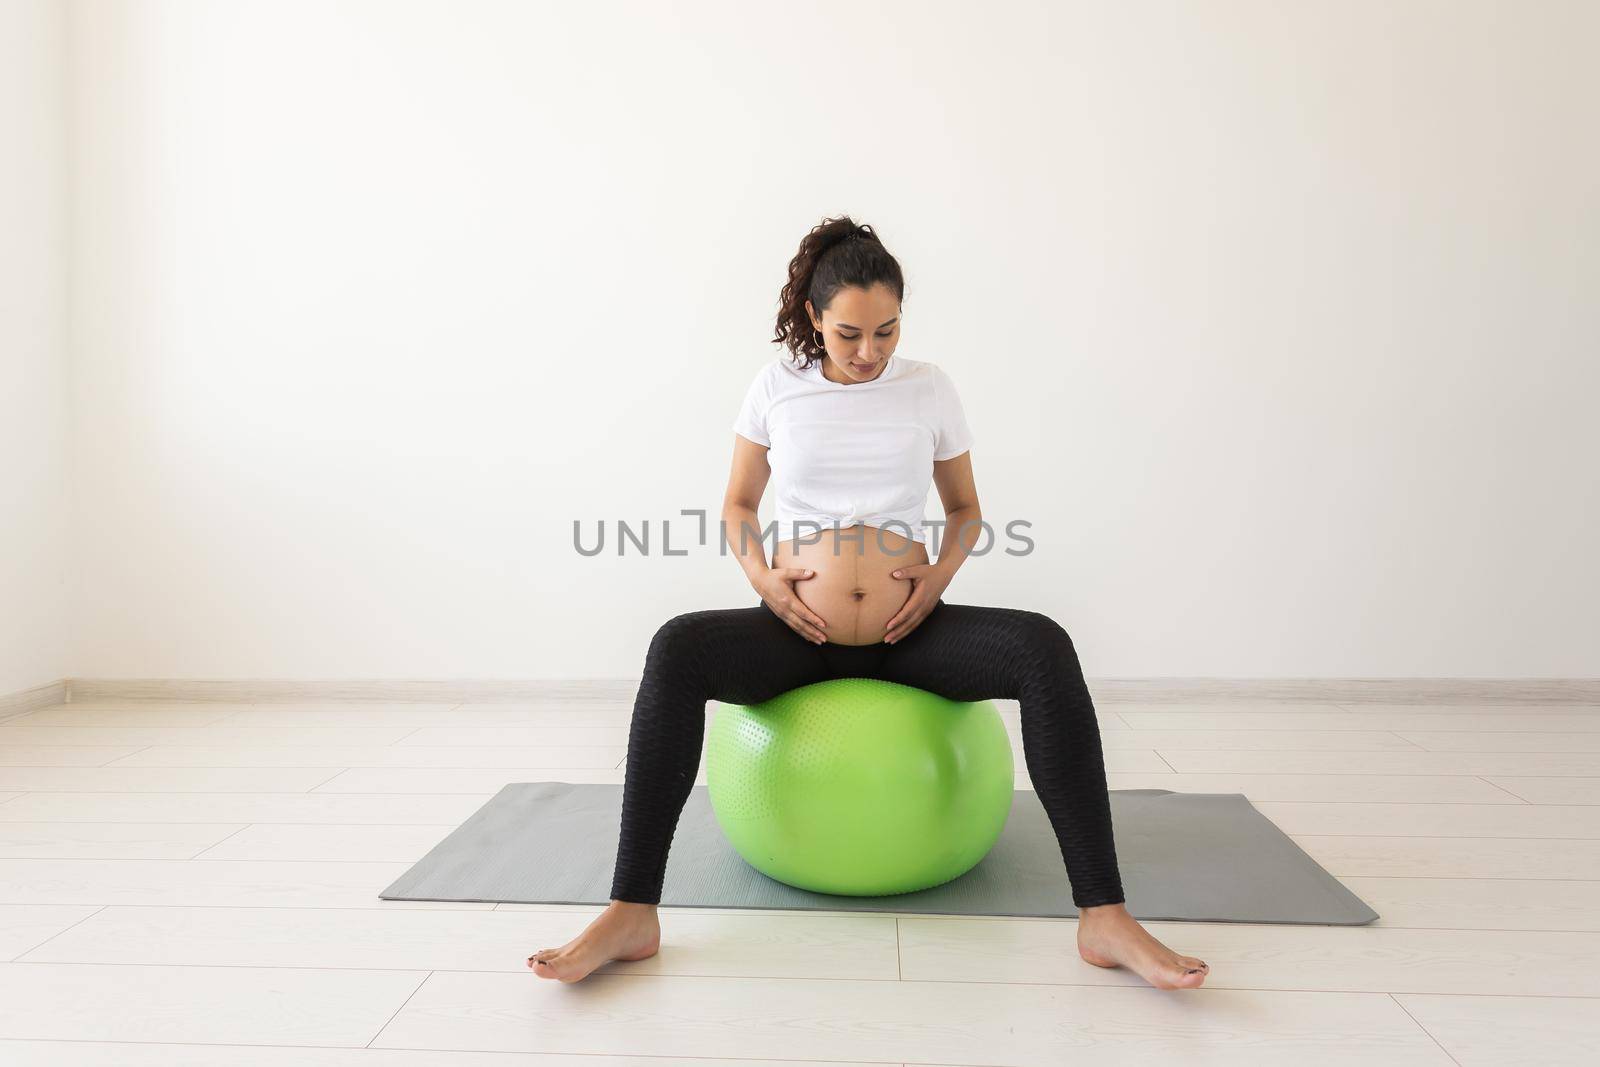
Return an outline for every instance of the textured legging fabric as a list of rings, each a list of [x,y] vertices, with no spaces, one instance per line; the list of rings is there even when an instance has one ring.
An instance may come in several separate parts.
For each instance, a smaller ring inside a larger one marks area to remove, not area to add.
[[[757,607],[701,610],[675,616],[658,629],[649,647],[630,725],[618,849],[610,898],[630,902],[659,904],[672,836],[696,777],[703,744],[707,701],[752,705],[803,685],[841,677],[867,677],[904,684],[959,701],[1018,699],[1026,767],[1059,844],[1077,908],[1123,902],[1099,729],[1073,643],[1064,629],[1046,615],[1026,610],[937,602],[921,624],[898,642],[856,646],[811,643],[791,629],[763,601]]]

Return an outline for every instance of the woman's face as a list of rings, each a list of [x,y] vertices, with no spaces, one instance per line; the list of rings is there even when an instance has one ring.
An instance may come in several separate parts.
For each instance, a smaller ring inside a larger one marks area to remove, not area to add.
[[[873,380],[880,374],[897,345],[900,334],[900,304],[888,286],[877,284],[869,289],[846,287],[839,290],[819,319],[809,299],[805,304],[814,327],[820,333],[832,371],[827,377],[840,382],[860,382]]]

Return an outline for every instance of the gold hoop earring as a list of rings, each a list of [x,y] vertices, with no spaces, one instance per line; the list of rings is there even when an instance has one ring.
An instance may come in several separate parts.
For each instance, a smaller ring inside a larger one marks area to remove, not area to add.
[[[813,333],[816,338],[816,347],[825,351],[825,345],[822,337],[818,331],[814,328]]]

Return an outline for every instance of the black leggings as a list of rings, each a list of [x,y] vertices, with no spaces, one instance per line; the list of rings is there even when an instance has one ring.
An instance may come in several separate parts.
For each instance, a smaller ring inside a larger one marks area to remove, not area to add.
[[[748,706],[811,683],[842,677],[868,677],[899,683],[963,702],[994,698],[1019,700],[1025,764],[1059,844],[1077,908],[1123,902],[1098,723],[1072,642],[1065,630],[1046,615],[1026,610],[938,602],[922,623],[898,642],[855,646],[811,643],[789,627],[762,601],[757,607],[701,610],[675,616],[660,627],[649,646],[629,732],[618,850],[610,895],[613,900],[659,904],[671,839],[698,772],[708,700]]]

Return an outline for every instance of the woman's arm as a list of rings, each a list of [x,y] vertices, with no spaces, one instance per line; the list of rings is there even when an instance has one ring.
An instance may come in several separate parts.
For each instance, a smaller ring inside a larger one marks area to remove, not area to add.
[[[933,462],[933,478],[946,514],[946,526],[940,541],[938,555],[933,569],[942,572],[946,587],[982,535],[982,515],[975,486],[970,450],[946,460]]]
[[[772,568],[768,564],[756,510],[770,476],[767,448],[737,434],[732,469],[722,511],[722,521],[726,541],[732,548],[752,587],[779,618],[802,636],[816,644],[825,643],[825,621],[805,604],[795,591],[794,583],[812,577],[814,572],[809,569],[788,567]]]
[[[768,448],[735,433],[735,446],[730,476],[722,508],[722,521],[726,539],[752,586],[758,589],[760,577],[770,570],[757,517],[757,509],[771,474],[767,458]]]
[[[884,640],[893,645],[916,628],[932,610],[982,533],[981,514],[971,468],[970,450],[942,461],[934,461],[933,477],[946,513],[946,527],[940,542],[937,560],[930,564],[912,564],[893,571],[893,577],[907,577],[915,583],[911,594],[901,608],[888,622]]]

